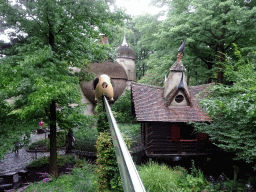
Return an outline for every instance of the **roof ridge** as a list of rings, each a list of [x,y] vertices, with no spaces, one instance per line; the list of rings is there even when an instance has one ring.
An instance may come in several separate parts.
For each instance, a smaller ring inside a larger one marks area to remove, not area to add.
[[[140,83],[135,82],[131,82],[131,84],[135,84],[145,86],[151,87],[155,88],[164,89],[163,87],[152,85]]]
[[[135,82],[131,82],[131,84],[136,84],[145,86],[152,87],[156,88],[163,89],[163,87],[152,85],[146,84]],[[197,86],[211,85],[215,85],[215,82],[210,83],[202,84],[200,85],[188,86],[188,88],[199,87]]]

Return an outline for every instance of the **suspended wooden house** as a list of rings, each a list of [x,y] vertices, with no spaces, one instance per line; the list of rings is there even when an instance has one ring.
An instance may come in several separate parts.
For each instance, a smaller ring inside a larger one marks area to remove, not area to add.
[[[207,93],[207,89],[214,84],[207,84],[188,87],[187,84],[185,74],[185,68],[181,61],[182,53],[184,50],[181,45],[179,52],[177,61],[172,66],[170,69],[170,73],[165,82],[164,87],[153,86],[144,84],[136,83],[131,83],[132,97],[132,107],[137,121],[141,123],[141,139],[145,149],[146,155],[149,157],[165,157],[179,155],[189,156],[194,155],[201,155],[209,153],[209,142],[208,135],[203,133],[195,133],[193,127],[186,123],[191,122],[212,122],[211,118],[200,108],[197,96],[201,93]]]

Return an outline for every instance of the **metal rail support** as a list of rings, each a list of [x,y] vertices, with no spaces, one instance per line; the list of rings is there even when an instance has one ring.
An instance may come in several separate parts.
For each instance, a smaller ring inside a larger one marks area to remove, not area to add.
[[[105,96],[103,96],[103,100],[107,114],[109,124],[112,137],[116,156],[121,177],[123,188],[125,192],[146,192],[146,191],[137,171],[127,147],[121,134],[117,124],[110,107],[108,102]]]

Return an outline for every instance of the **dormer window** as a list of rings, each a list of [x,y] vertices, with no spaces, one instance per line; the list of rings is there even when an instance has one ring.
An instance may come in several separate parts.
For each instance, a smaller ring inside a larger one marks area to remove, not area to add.
[[[166,107],[171,107],[176,106],[174,107],[181,106],[190,106],[191,108],[191,102],[187,86],[185,79],[185,76],[184,71],[171,71],[168,78],[165,83],[164,92],[163,97],[164,95],[165,103]],[[180,61],[180,63],[175,67],[180,67],[181,63]]]

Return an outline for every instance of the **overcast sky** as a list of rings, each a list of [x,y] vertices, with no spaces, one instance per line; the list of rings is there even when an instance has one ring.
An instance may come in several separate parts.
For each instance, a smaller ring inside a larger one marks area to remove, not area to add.
[[[129,15],[135,16],[143,14],[143,13],[156,14],[161,11],[161,9],[153,6],[149,6],[150,2],[150,0],[116,0],[116,5],[119,7],[125,8],[126,9],[126,13],[131,14]]]
[[[153,15],[156,14],[161,11],[161,9],[153,6],[149,6],[150,2],[150,0],[116,0],[116,4],[117,6],[126,10],[126,13],[130,15],[135,16],[141,15],[145,13],[148,13]],[[3,40],[8,41],[7,37],[3,34],[0,34],[0,40]],[[162,19],[164,19],[163,17]],[[5,32],[7,32],[6,30]]]

